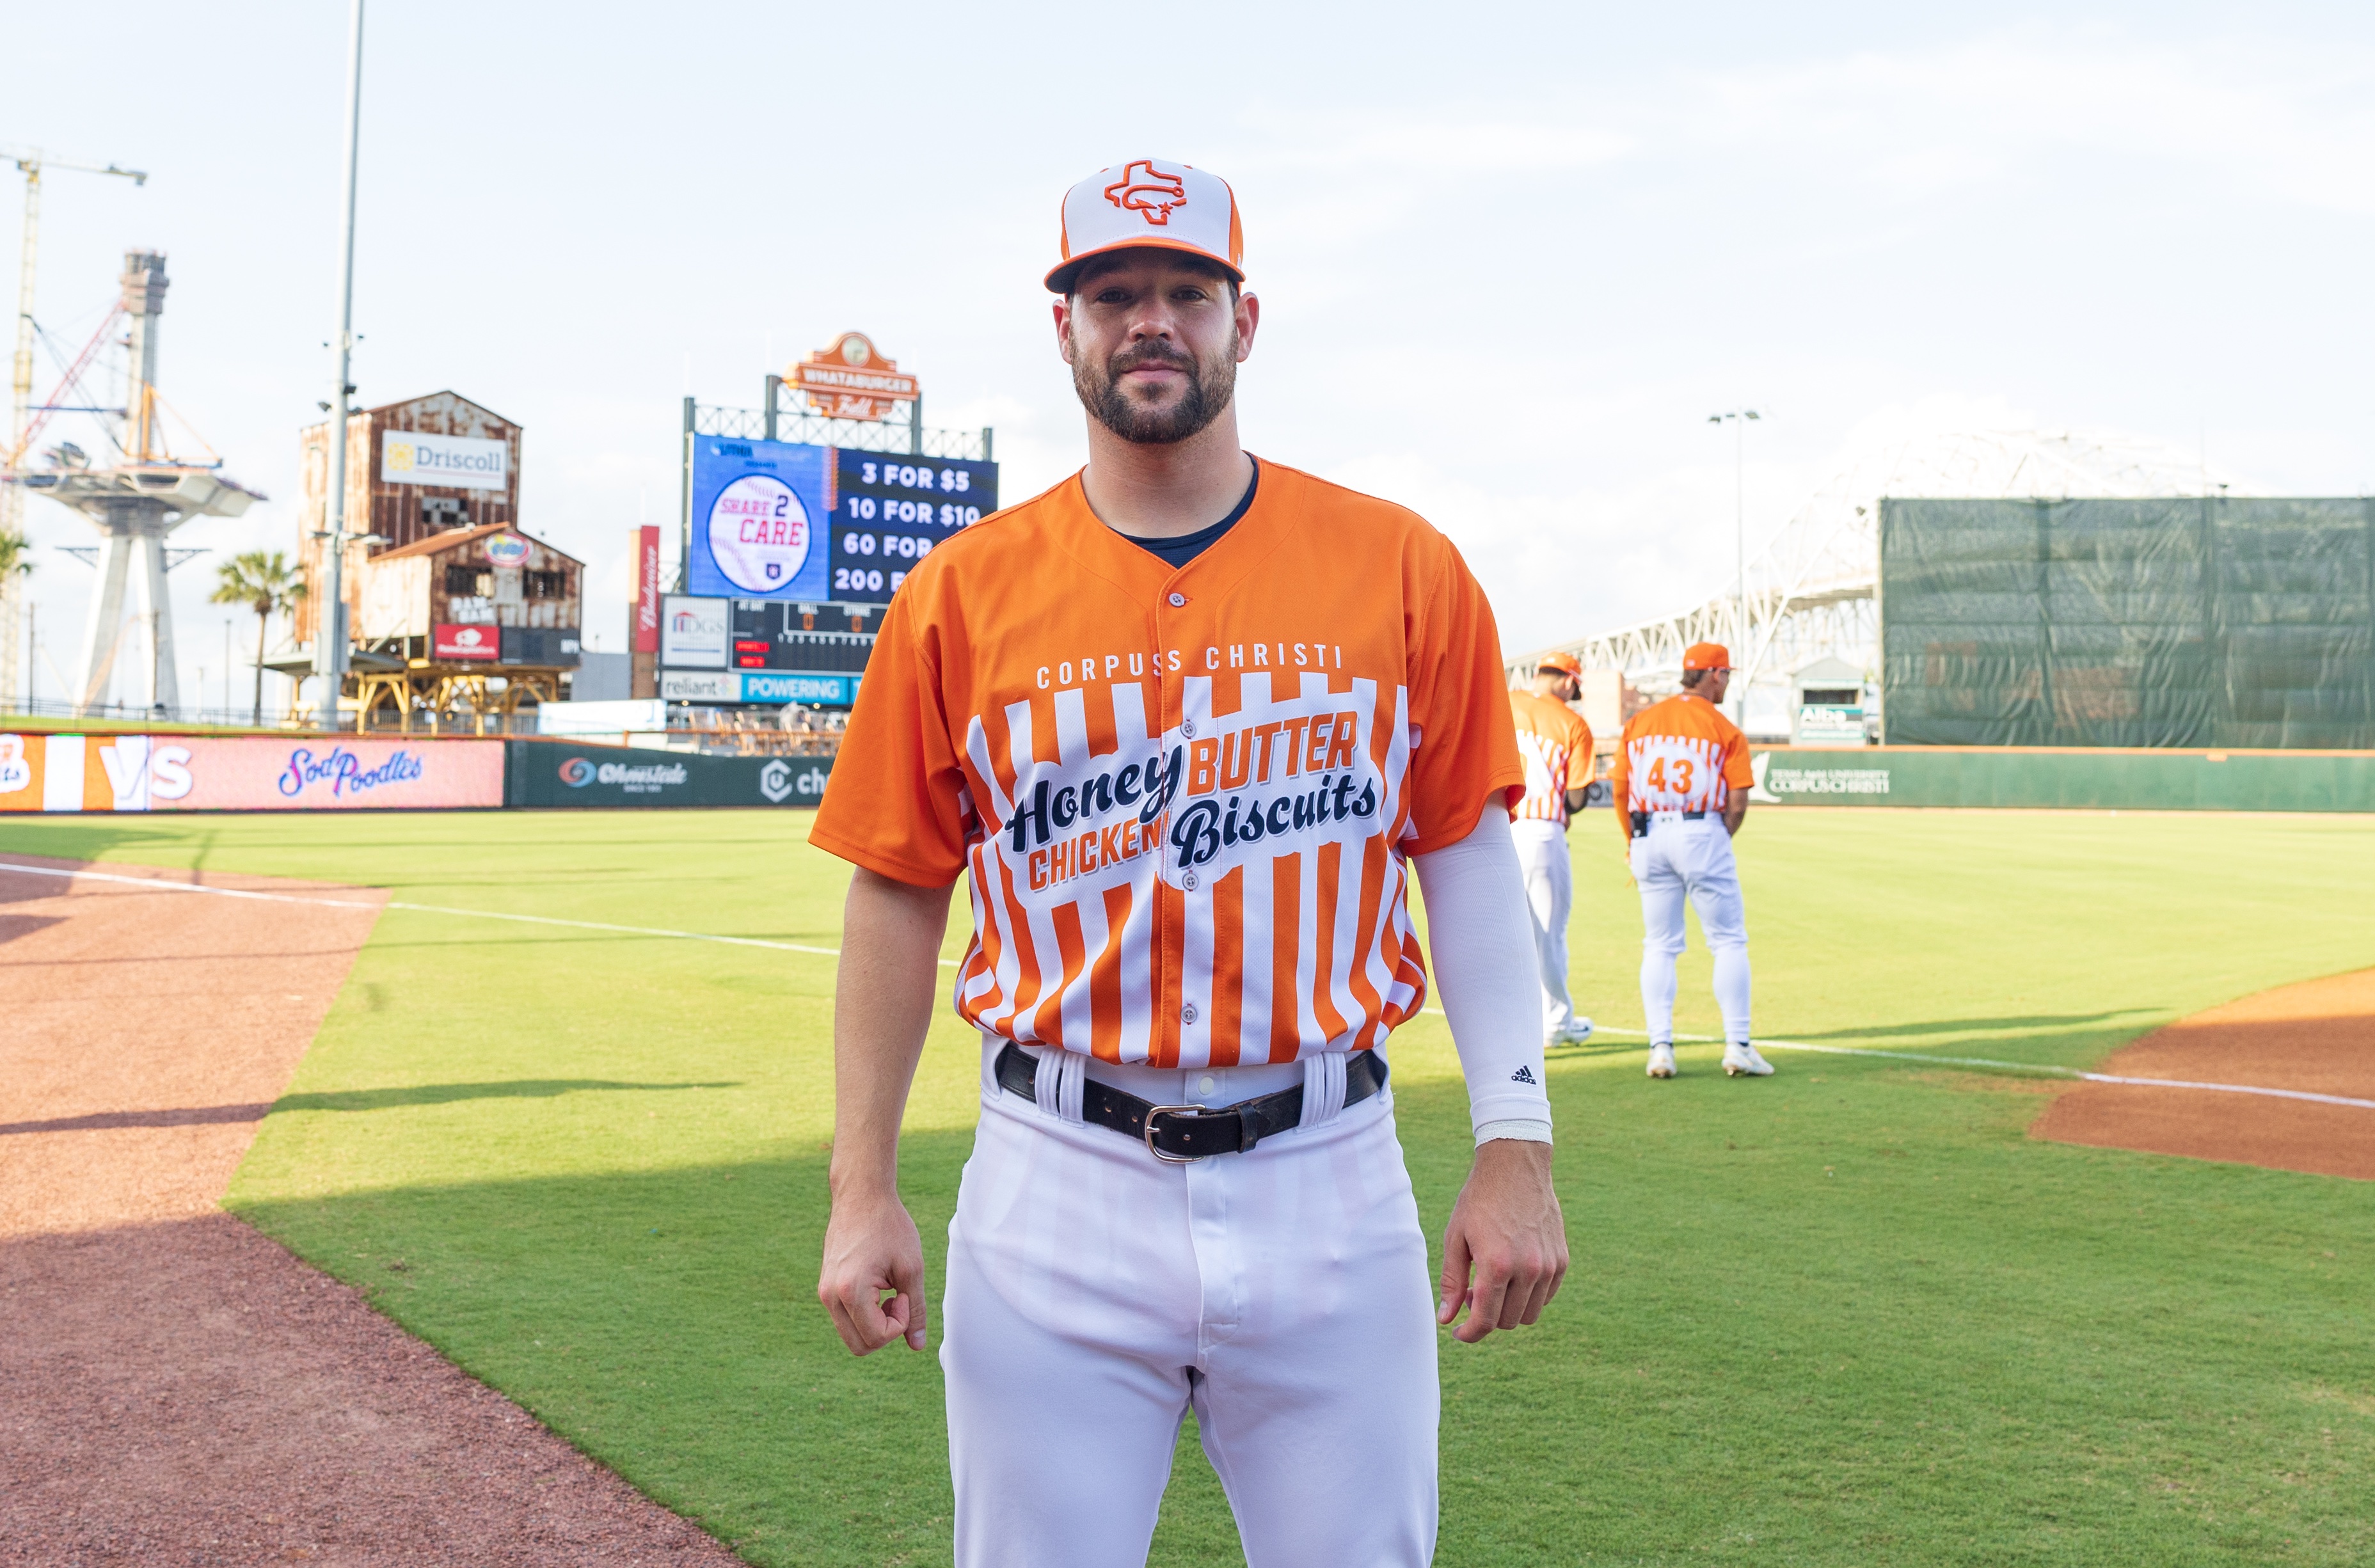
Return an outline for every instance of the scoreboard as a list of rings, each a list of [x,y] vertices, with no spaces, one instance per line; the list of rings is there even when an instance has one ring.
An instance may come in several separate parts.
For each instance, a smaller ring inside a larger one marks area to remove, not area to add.
[[[939,544],[997,509],[997,464],[966,460],[935,460],[833,448],[834,459],[829,564],[824,597],[829,603],[886,604],[916,563]]]
[[[702,437],[690,444],[689,595],[667,595],[662,604],[660,695],[670,701],[750,706],[791,702],[842,708],[853,702],[886,607],[907,577],[931,550],[997,509],[998,470],[994,463]]]

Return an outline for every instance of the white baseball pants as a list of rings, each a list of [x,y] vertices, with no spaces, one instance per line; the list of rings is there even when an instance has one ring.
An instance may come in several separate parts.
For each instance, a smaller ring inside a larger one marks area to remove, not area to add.
[[[1426,1251],[1386,1093],[1238,1153],[1173,1166],[1122,1135],[1079,1120],[1080,1090],[1050,1095],[1043,1066],[1041,1106],[998,1091],[989,1067],[995,1049],[985,1052],[985,1105],[952,1221],[940,1318],[959,1568],[1122,1568],[1145,1562],[1185,1411],[1195,1409],[1204,1448],[1229,1497],[1250,1568],[1420,1568],[1431,1559],[1436,1531],[1437,1338]],[[1165,1073],[1188,1091],[1170,1102],[1224,1103],[1259,1089],[1196,1092],[1200,1074]]]
[[[1533,931],[1542,995],[1545,1039],[1573,1021],[1575,1015],[1568,991],[1568,925],[1572,902],[1572,869],[1565,827],[1545,820],[1523,819],[1511,822],[1511,832],[1519,856]]]
[[[1695,820],[1671,816],[1653,818],[1648,835],[1631,840],[1631,867],[1641,895],[1645,930],[1641,984],[1648,1031],[1653,1043],[1671,1043],[1677,983],[1675,961],[1685,947],[1685,898],[1697,910],[1706,941],[1714,960],[1714,987],[1728,1043],[1751,1039],[1751,984],[1743,908],[1731,838],[1716,814]]]

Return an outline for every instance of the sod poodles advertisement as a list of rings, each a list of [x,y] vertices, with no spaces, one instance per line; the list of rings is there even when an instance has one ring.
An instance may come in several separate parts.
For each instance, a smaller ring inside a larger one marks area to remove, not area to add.
[[[503,804],[504,760],[502,742],[324,736],[244,737],[24,735],[0,734],[0,811],[323,810],[498,808]]]

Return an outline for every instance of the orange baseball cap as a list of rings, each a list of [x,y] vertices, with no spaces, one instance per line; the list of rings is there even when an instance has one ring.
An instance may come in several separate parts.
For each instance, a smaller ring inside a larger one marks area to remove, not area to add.
[[[1067,293],[1081,265],[1093,257],[1122,249],[1147,247],[1174,250],[1200,256],[1223,267],[1234,282],[1243,283],[1241,220],[1232,189],[1218,176],[1170,160],[1147,158],[1107,168],[1070,187],[1062,203],[1058,264],[1046,275],[1046,287],[1054,293]]]
[[[1732,666],[1729,651],[1723,645],[1711,643],[1699,643],[1692,645],[1684,651],[1682,668],[1686,671],[1729,669]]]
[[[1537,661],[1537,671],[1550,670],[1578,678],[1582,672],[1580,663],[1574,655],[1562,652],[1555,652],[1542,655]]]

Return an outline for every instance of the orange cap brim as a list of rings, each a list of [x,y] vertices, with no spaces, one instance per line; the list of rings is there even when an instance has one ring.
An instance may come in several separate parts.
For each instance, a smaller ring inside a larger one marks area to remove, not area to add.
[[[1080,253],[1066,260],[1046,275],[1045,285],[1053,293],[1069,295],[1073,278],[1082,265],[1097,257],[1127,250],[1146,249],[1170,250],[1194,255],[1221,268],[1233,282],[1242,286],[1246,275],[1223,257],[1195,244],[1156,238],[1133,237],[1127,241],[1116,242]]]

